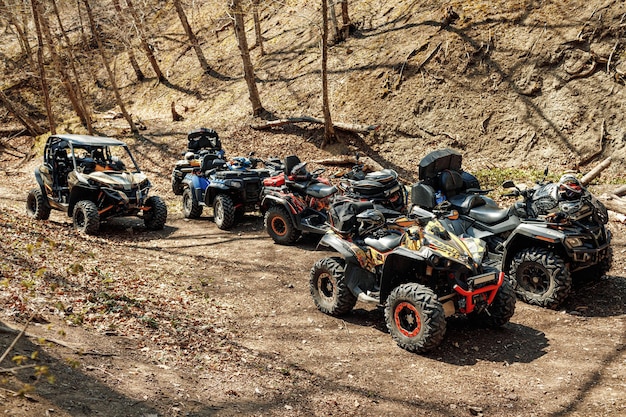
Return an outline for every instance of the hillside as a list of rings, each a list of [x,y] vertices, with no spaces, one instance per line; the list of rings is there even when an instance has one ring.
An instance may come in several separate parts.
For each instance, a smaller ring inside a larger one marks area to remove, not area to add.
[[[310,296],[309,270],[318,259],[334,254],[317,249],[316,238],[306,237],[290,247],[273,244],[258,213],[247,214],[233,230],[218,230],[208,209],[197,221],[183,218],[181,199],[170,190],[170,172],[186,145],[186,132],[201,126],[216,128],[229,155],[285,156],[294,153],[310,161],[361,151],[384,167],[395,168],[407,182],[416,180],[418,160],[433,149],[450,146],[464,153],[464,166],[495,186],[503,171],[523,182],[548,166],[555,175],[570,169],[582,174],[610,155],[614,162],[590,188],[595,192],[608,183],[625,183],[625,10],[620,0],[350,1],[349,6],[354,29],[348,39],[330,48],[329,76],[333,121],[380,126],[376,131],[363,135],[339,131],[340,143],[320,150],[323,128],[315,124],[288,125],[270,130],[255,130],[242,67],[225,4],[214,0],[183,3],[213,73],[204,75],[186,38],[171,2],[136,3],[150,31],[153,49],[168,81],[159,82],[140,49],[134,31],[119,31],[110,1],[93,4],[125,105],[142,129],[139,135],[130,135],[93,42],[77,50],[82,79],[92,107],[97,133],[124,139],[169,208],[165,229],[150,232],[138,218],[112,219],[94,237],[77,233],[66,215],[55,210],[48,221],[35,221],[25,214],[26,191],[35,185],[33,170],[40,162],[44,136],[29,138],[11,112],[0,107],[0,357],[22,329],[27,330],[0,367],[27,366],[0,374],[0,414],[16,417],[51,416],[75,417],[279,416],[577,417],[626,415],[626,225],[611,218],[614,267],[602,279],[579,281],[559,310],[548,310],[518,302],[512,320],[500,329],[479,328],[462,319],[451,319],[443,343],[431,352],[418,356],[398,347],[388,332],[381,309],[359,302],[347,316],[335,318],[318,312]],[[276,118],[299,116],[321,117],[319,30],[320,4],[314,1],[260,2],[265,55],[251,48],[262,105]],[[19,8],[7,0],[0,3],[0,86],[8,98],[44,127],[47,118],[35,67],[26,61],[3,12]],[[56,76],[48,73],[59,132],[84,133]],[[59,2],[65,26],[77,46],[82,32],[75,2]],[[146,80],[137,82],[121,43],[131,40]],[[251,16],[245,16],[249,42],[255,43]],[[451,9],[460,16],[447,25],[441,24]],[[171,103],[185,119],[172,122]],[[32,46],[36,45],[33,26],[29,27]]]

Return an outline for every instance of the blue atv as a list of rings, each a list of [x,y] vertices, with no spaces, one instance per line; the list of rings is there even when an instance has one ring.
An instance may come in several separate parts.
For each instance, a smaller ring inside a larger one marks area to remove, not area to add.
[[[244,213],[258,210],[262,185],[262,179],[270,175],[270,170],[254,168],[260,160],[252,158],[238,157],[227,162],[215,154],[206,154],[203,158],[199,168],[190,173],[186,174],[182,182],[183,188],[182,198],[184,218],[196,219],[200,217],[205,206],[213,208],[214,220],[219,229],[227,230],[233,227],[237,219],[242,217]]]

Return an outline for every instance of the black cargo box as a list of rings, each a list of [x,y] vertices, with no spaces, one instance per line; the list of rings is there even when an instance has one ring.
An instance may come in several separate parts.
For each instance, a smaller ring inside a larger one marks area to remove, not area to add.
[[[215,130],[208,128],[198,128],[200,129],[193,130],[188,133],[188,150],[194,152],[201,150],[207,150],[218,151],[222,149],[221,142],[217,133]]]
[[[420,180],[430,184],[434,181],[438,173],[444,170],[450,170],[461,171],[462,159],[462,155],[453,149],[445,148],[444,149],[436,150],[429,153],[420,161],[418,174]]]

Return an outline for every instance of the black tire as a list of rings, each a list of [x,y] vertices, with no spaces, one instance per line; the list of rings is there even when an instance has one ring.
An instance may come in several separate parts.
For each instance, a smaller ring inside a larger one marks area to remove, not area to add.
[[[171,181],[172,189],[172,190],[175,195],[182,195],[185,187],[184,187],[182,183],[182,179],[179,179],[176,173],[175,169],[172,173]]]
[[[357,301],[357,297],[350,291],[345,282],[345,260],[335,257],[323,258],[315,262],[310,272],[310,292],[317,308],[323,313],[334,316],[339,316],[350,312],[354,307]]]
[[[265,214],[265,226],[269,235],[276,243],[285,245],[292,244],[300,237],[301,231],[295,228],[295,226],[285,208],[276,205],[270,207]]]
[[[26,206],[27,211],[28,215],[37,220],[48,220],[51,212],[51,209],[46,203],[45,197],[40,188],[31,189],[27,197]]]
[[[235,222],[235,209],[233,201],[229,195],[223,194],[218,194],[215,198],[213,205],[214,217],[214,221],[218,228],[222,230],[226,230],[231,229]]]
[[[509,269],[509,275],[514,283],[514,289],[518,298],[529,304],[551,309],[556,309],[566,299],[570,292],[572,283],[572,277],[566,265],[560,256],[544,248],[531,247],[522,250],[514,256]]]
[[[75,205],[72,217],[73,221],[73,225],[75,229],[83,233],[90,235],[96,234],[99,228],[100,220],[98,210],[96,205],[93,201],[87,200],[81,200]]]
[[[421,353],[431,350],[440,344],[446,333],[446,321],[443,307],[432,290],[422,285],[414,283],[401,284],[392,291],[387,300],[385,310],[385,317],[387,326],[392,337],[401,348],[411,352]]]
[[[149,209],[144,211],[143,216],[145,226],[149,230],[162,230],[164,227],[167,220],[167,207],[164,201],[158,196],[153,196],[146,199],[145,205]]]
[[[498,291],[492,303],[486,310],[479,313],[474,313],[470,314],[470,318],[481,325],[494,328],[502,326],[509,322],[515,311],[516,295],[508,279],[505,279]]]
[[[189,187],[185,187],[182,193],[182,209],[184,217],[191,219],[196,219],[200,217],[203,211],[203,207],[193,196],[192,191]]]

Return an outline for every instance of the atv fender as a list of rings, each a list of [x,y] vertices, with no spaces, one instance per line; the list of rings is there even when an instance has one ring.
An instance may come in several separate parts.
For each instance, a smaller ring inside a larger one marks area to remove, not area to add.
[[[206,178],[198,176],[199,175],[186,174],[183,180],[182,179],[183,186],[189,187],[190,190],[192,190],[192,196],[197,202],[201,202],[205,199],[203,197],[204,191],[209,187],[209,182]]]
[[[534,224],[531,222],[522,222],[511,234],[504,243],[504,247],[502,263],[502,270],[506,272],[514,255],[522,248],[532,246],[543,247],[556,252],[562,255],[566,255],[567,252],[564,243],[566,236],[564,233],[557,230],[551,229],[540,223]],[[565,258],[569,258],[567,255]]]
[[[77,203],[82,200],[89,200],[95,202],[97,201],[97,189],[92,187],[88,187],[81,185],[77,185],[72,188],[70,192],[68,208],[67,212],[68,216],[72,217],[74,208]]]
[[[46,189],[45,188],[44,182],[39,167],[37,167],[34,172],[35,178],[41,190],[44,202],[47,208],[51,208]]]
[[[340,238],[334,232],[330,232],[323,235],[318,244],[318,250],[320,246],[330,247],[335,250],[343,257],[347,264],[354,264],[358,266],[362,266],[357,255],[354,250],[352,244],[345,240]],[[365,252],[362,253],[365,255]]]
[[[295,209],[291,205],[287,199],[277,196],[269,194],[264,197],[261,202],[261,210],[266,211],[271,206],[277,205],[278,206],[283,206],[289,215],[294,225],[299,225],[300,221],[294,213]]]
[[[386,257],[383,269],[380,285],[380,298],[382,301],[386,300],[392,290],[401,284],[409,282],[413,280],[418,272],[422,273],[429,261],[417,252],[403,247],[399,247]]]
[[[228,186],[222,183],[216,182],[212,182],[208,181],[208,186],[205,191],[204,199],[207,206],[211,206],[215,198],[218,194],[232,194],[232,189]]]

